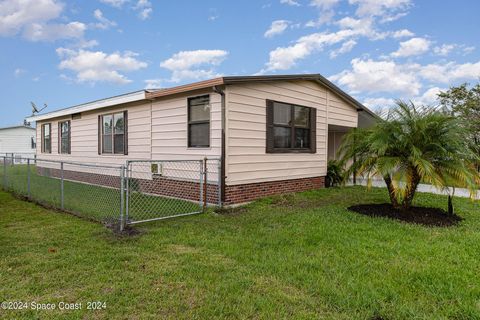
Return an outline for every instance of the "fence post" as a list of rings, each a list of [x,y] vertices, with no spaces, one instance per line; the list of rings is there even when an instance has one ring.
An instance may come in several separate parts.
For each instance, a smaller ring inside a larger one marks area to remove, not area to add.
[[[29,200],[31,197],[31,183],[30,166],[30,158],[28,158],[27,161],[27,196]]]
[[[7,157],[5,157],[7,156],[3,157],[3,185],[5,190],[7,190],[7,165],[6,160],[7,162]]]
[[[125,174],[126,180],[126,194],[125,217],[125,223],[128,221],[129,217],[129,210],[130,202],[129,204],[130,184],[130,175],[129,170],[130,164],[128,160],[126,163],[125,171],[126,169],[126,176]]]
[[[14,153],[11,153],[11,162],[12,160],[11,165],[14,166]]]
[[[35,153],[34,158],[34,163],[36,166],[37,162],[37,156]]]
[[[199,204],[202,208],[203,206],[203,170],[203,162],[201,159],[199,162],[199,172],[200,178],[199,193]]]
[[[122,165],[120,175],[120,221],[120,231],[121,233],[124,229],[124,222],[125,224],[124,217],[124,196],[125,171],[125,166]]]
[[[207,159],[205,156],[204,161],[204,186],[203,184],[204,191],[203,198],[204,196],[203,207],[203,211],[205,212],[206,210],[208,198],[207,199],[208,193],[208,187],[207,170],[208,172],[207,165]]]
[[[64,210],[64,164],[65,163],[61,162],[61,209]]]
[[[222,207],[222,198],[221,200],[222,192],[222,176],[221,171],[222,173],[222,167],[221,169],[222,164],[221,160],[217,160],[218,166],[217,172],[218,178],[217,188],[218,198],[218,206],[221,207]]]

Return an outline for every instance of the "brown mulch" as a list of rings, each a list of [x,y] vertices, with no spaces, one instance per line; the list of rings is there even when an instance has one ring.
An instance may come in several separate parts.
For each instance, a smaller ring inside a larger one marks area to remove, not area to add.
[[[364,215],[375,217],[386,217],[391,219],[398,220],[408,223],[417,224],[427,226],[446,227],[458,225],[458,223],[464,219],[459,216],[454,214],[452,216],[442,209],[427,207],[412,207],[407,211],[393,208],[392,204],[364,204],[360,205],[355,205],[348,208],[348,210]]]

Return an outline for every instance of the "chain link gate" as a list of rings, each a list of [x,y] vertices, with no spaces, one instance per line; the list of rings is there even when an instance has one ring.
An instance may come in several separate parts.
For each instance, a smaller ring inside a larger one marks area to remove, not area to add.
[[[208,205],[220,205],[221,176],[220,171],[221,163],[219,159],[206,159],[200,160],[164,160],[160,161],[154,160],[127,161],[126,170],[126,207],[124,220],[122,225],[131,225],[145,222],[204,213]]]

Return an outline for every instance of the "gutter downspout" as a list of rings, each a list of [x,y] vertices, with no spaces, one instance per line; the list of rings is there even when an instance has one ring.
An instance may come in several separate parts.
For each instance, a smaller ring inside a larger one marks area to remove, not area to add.
[[[225,136],[226,116],[226,101],[224,89],[218,86],[214,86],[213,91],[221,96],[221,160],[220,158],[221,164],[221,184],[220,197],[220,201],[222,208],[225,201],[225,184],[226,178],[225,174],[226,170],[225,171],[226,157],[226,140]]]

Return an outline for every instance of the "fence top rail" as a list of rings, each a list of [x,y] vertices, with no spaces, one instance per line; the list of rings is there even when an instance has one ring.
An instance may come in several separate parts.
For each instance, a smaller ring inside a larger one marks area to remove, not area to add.
[[[80,166],[85,167],[95,167],[99,168],[116,169],[121,169],[125,166],[121,165],[108,165],[102,164],[88,163],[69,161],[64,161],[47,159],[37,158],[23,157],[19,159],[22,160],[30,160],[36,162],[54,163],[59,164],[63,163],[64,164]],[[0,158],[5,158],[9,160],[10,160],[11,157],[5,156],[0,156]]]
[[[210,161],[219,161],[222,159],[218,158],[208,158],[204,159],[200,159],[194,160],[190,159],[180,160],[177,159],[173,160],[153,160],[155,159],[147,160],[128,160],[126,161],[127,165],[131,163],[149,163],[168,162],[197,162],[205,160]]]

